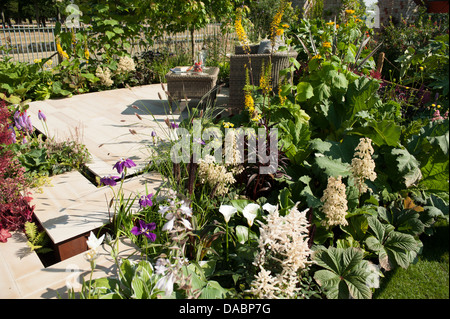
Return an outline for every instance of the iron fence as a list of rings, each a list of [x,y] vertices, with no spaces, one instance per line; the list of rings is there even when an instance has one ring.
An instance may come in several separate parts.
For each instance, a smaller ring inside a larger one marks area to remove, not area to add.
[[[56,54],[56,45],[54,33],[55,26],[40,27],[36,26],[22,26],[2,27],[0,24],[0,59],[5,56],[9,56],[12,60],[20,62],[31,63],[38,59],[43,59],[52,57],[53,63],[58,64],[58,58]],[[147,50],[159,50],[166,49],[178,51],[181,48],[189,49],[191,44],[190,33],[187,31],[174,34],[167,34],[153,39],[153,44],[150,46],[141,46],[138,41],[131,46],[128,53],[133,54]],[[205,42],[220,36],[220,24],[210,24],[204,28],[195,31],[194,36],[195,42],[197,46],[201,46]],[[229,46],[236,37],[235,34],[226,34],[226,42]]]

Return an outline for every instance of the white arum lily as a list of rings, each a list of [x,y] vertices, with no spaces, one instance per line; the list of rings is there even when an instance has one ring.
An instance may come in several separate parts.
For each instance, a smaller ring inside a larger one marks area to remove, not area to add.
[[[272,205],[269,203],[265,203],[267,204],[264,204],[262,208],[271,214],[272,214],[276,211],[278,210],[278,206]]]
[[[251,227],[253,224],[254,219],[257,217],[257,214],[260,207],[258,204],[252,203],[250,204],[248,204],[243,210],[243,214],[244,216],[247,220],[249,226]]]
[[[224,216],[226,223],[228,223],[230,219],[237,211],[238,210],[234,207],[230,205],[221,205],[219,209],[219,212]]]

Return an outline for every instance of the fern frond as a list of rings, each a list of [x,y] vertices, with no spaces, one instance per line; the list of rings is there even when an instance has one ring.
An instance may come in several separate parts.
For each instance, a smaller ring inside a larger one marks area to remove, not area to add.
[[[34,243],[37,235],[37,227],[35,223],[33,222],[25,222],[24,226],[25,228],[25,233],[30,241],[30,242]]]

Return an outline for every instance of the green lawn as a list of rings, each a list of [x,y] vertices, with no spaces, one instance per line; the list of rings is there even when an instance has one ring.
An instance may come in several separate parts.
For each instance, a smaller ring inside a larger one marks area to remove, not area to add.
[[[421,238],[424,245],[423,253],[419,258],[418,262],[407,269],[403,269],[399,268],[387,273],[382,280],[380,288],[375,291],[374,299],[449,299],[449,229],[448,222],[436,227],[436,233],[430,237],[423,235]]]

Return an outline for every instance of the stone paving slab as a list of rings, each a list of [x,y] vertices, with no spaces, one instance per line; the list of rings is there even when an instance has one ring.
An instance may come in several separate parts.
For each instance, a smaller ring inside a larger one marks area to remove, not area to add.
[[[164,122],[167,117],[172,121],[180,121],[180,115],[169,115],[168,101],[159,99],[158,92],[163,98],[165,95],[160,85],[149,85],[140,87],[121,89],[77,95],[70,98],[31,102],[29,112],[34,126],[43,133],[47,131],[38,118],[38,111],[41,110],[47,117],[47,126],[50,137],[57,140],[76,139],[85,144],[93,157],[93,161],[87,165],[94,173],[101,177],[114,173],[111,167],[121,158],[131,158],[138,166],[130,170],[131,173],[141,170],[148,162],[149,153],[147,149],[148,144],[152,141],[151,132],[155,131],[160,137],[167,136],[167,127]],[[132,134],[130,129],[137,133]],[[136,114],[140,115],[140,120]]]
[[[52,186],[46,186],[42,188],[42,193],[35,192],[31,195],[33,199],[32,203],[35,207],[34,212],[36,217],[44,228],[49,236],[55,244],[57,244],[100,227],[108,223],[110,219],[110,215],[108,207],[111,200],[118,191],[119,185],[113,187],[114,191],[109,187],[96,187],[77,171],[73,171],[53,177],[51,181]],[[162,180],[158,174],[152,173],[141,175],[125,180],[123,187],[125,199],[132,195],[145,194],[147,186],[149,193],[156,192],[156,189],[161,186]],[[136,200],[134,208],[137,209],[138,205]],[[111,214],[115,213],[111,210]]]
[[[24,292],[21,286],[16,281],[44,267],[36,253],[30,253],[30,249],[26,244],[26,237],[24,233],[19,231],[17,232],[12,232],[12,237],[8,238],[7,243],[0,243],[0,298],[22,298]]]
[[[82,253],[46,268],[45,269],[36,253],[30,251],[26,243],[26,238],[24,233],[20,232],[13,232],[11,237],[6,244],[0,244],[0,299],[42,299],[67,298],[67,284],[71,285],[75,291],[80,291],[82,279],[89,280],[91,271],[90,264],[86,259]],[[104,277],[117,276],[117,268],[111,254],[111,247],[105,244],[99,247],[95,270],[92,277],[94,279]],[[120,238],[117,248],[119,252],[119,258],[126,258],[136,252],[137,248],[128,238]],[[138,258],[139,254],[132,258]]]

